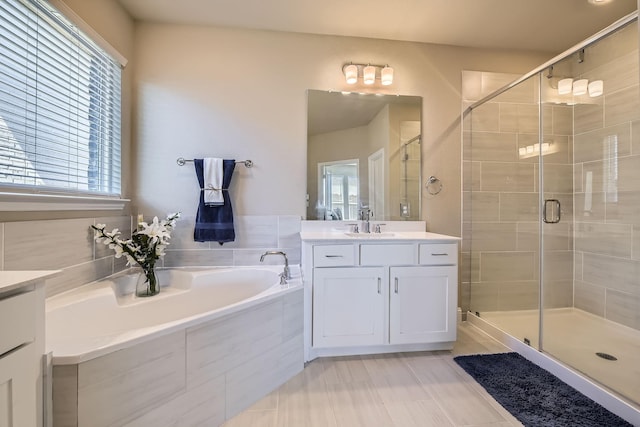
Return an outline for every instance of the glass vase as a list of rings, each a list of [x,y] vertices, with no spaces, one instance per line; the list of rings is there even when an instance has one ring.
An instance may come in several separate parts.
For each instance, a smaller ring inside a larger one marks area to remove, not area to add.
[[[160,284],[156,272],[154,268],[150,268],[148,269],[144,269],[139,273],[136,285],[136,297],[148,297],[156,295],[160,292]]]

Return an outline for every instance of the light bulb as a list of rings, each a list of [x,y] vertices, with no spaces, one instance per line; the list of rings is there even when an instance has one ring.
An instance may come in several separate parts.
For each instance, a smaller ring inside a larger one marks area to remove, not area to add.
[[[356,65],[350,64],[344,68],[344,72],[347,84],[355,84],[357,81],[358,69]]]
[[[392,68],[387,65],[381,71],[381,81],[382,85],[391,85],[393,82],[393,76],[394,72],[393,68]]]
[[[363,73],[363,78],[364,84],[370,85],[374,83],[375,81],[375,72],[376,70],[374,66],[369,65],[364,68]]]
[[[519,155],[521,156],[525,156],[527,153],[527,148],[525,147],[520,147],[519,150]]]

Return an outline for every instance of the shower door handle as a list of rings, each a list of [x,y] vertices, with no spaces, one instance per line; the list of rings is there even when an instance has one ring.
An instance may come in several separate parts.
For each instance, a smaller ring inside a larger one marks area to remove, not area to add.
[[[551,224],[559,223],[561,219],[561,205],[559,199],[547,199],[544,201],[543,212],[543,222]],[[548,213],[548,206],[551,206],[550,211],[553,217],[549,218]]]

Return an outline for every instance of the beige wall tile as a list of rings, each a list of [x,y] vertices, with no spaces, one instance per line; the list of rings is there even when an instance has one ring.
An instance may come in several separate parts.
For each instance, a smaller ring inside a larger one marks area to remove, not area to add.
[[[462,252],[460,258],[460,282],[479,282],[480,255],[478,251],[473,252]]]
[[[462,196],[466,196],[464,206],[464,218],[473,219],[474,222],[491,221],[497,221],[500,219],[499,214],[499,210],[500,206],[499,201],[499,193],[495,192],[465,192]]]
[[[539,285],[537,281],[514,281],[516,282],[500,283],[499,286],[498,309],[501,310],[527,310],[539,308]]]
[[[507,132],[526,133],[537,134],[539,130],[539,116],[538,105],[534,104],[508,104],[504,103],[500,105],[500,132]]]
[[[537,276],[537,260],[533,252],[483,252],[481,255],[481,281],[491,281],[502,282],[534,280]]]
[[[625,88],[615,92],[606,91],[604,96],[605,98],[605,126],[610,126],[640,119],[640,100],[638,92],[639,88],[637,84],[636,85]],[[637,79],[637,74],[635,78]]]
[[[602,128],[604,124],[604,111],[602,97],[596,99],[593,104],[577,104],[574,108],[574,135],[576,135]]]
[[[583,254],[582,252],[574,251],[574,277],[576,281],[581,281],[583,278]]]
[[[520,222],[517,225],[517,242],[516,249],[519,251],[529,251],[538,252],[540,248],[539,233],[539,224],[537,221],[528,223]]]
[[[604,317],[605,313],[605,292],[606,288],[582,282],[577,280],[575,285],[574,306],[578,308],[599,316]]]
[[[630,293],[636,292],[638,287],[637,278],[640,277],[640,262],[633,260],[587,253],[583,254],[583,281],[592,284],[615,289],[623,292]]]
[[[573,135],[573,108],[566,106],[562,106],[556,105],[552,107],[552,129],[550,133],[555,136],[562,135]]]
[[[638,51],[635,50],[611,60],[604,64],[585,73],[583,76],[591,81],[599,80],[603,80],[604,84],[604,90],[605,96],[610,93],[626,89],[638,83]]]
[[[640,156],[632,156],[618,157],[618,170],[617,191],[638,191],[638,183],[640,180],[640,169],[638,166],[640,163]],[[608,170],[613,171],[615,166],[613,164],[609,164]],[[605,173],[607,170],[606,163],[605,165]]]
[[[640,226],[633,226],[632,239],[632,258],[635,260],[640,260]]]
[[[573,165],[569,165],[549,164],[545,163],[543,167],[544,175],[543,177],[544,181],[544,188],[545,192],[562,193],[573,193]]]
[[[225,380],[222,376],[178,395],[170,401],[152,409],[142,416],[124,425],[123,427],[159,427],[216,426],[222,424],[225,419]]]
[[[481,167],[481,186],[483,191],[508,191],[531,192],[535,190],[534,173],[534,164],[484,162]]]
[[[640,225],[640,184],[638,187],[638,191],[622,191],[615,193],[616,199],[612,193],[606,203],[606,222]]]
[[[78,377],[78,365],[55,365],[53,368],[53,389],[52,393],[53,399],[53,425],[57,427],[78,427],[77,407]]]
[[[170,398],[185,388],[185,348],[184,330],[162,337],[79,364],[78,375],[78,425],[90,425],[95,427],[121,425],[142,415],[151,407]],[[105,406],[109,408],[108,412],[104,410]]]
[[[544,283],[550,282],[569,281],[573,280],[573,275],[574,269],[573,267],[574,255],[573,251],[566,250],[564,251],[553,251],[547,250],[542,254],[544,255],[542,268]]]
[[[470,130],[473,132],[478,132],[487,131],[496,132],[500,131],[500,104],[494,103],[486,103],[474,109],[471,114],[471,126]]]
[[[35,221],[5,223],[4,228],[4,270],[35,270],[58,269],[87,262],[93,260],[93,233],[89,226],[93,224],[93,219],[79,219]]]
[[[504,192],[500,194],[500,201],[499,205],[501,221],[537,221],[539,217],[539,197],[538,193],[514,193]]]
[[[203,250],[167,250],[163,262],[164,267],[200,266],[229,266],[233,265],[233,250],[221,249],[213,249],[209,250],[205,249]]]
[[[464,161],[463,168],[463,190],[466,191],[476,190],[480,190],[480,182],[481,162]]]
[[[605,220],[606,209],[605,200],[605,193],[601,192],[593,192],[589,198],[585,193],[575,193],[575,220],[578,222],[604,222]]]
[[[259,307],[247,313],[243,312],[237,315],[217,321],[210,322],[187,330],[187,381],[190,388],[219,376],[231,369],[235,368],[267,351],[282,342],[282,300],[279,299]]]
[[[472,144],[470,139],[465,140],[464,147],[464,157],[466,160],[479,161],[517,161],[517,133],[478,132],[474,132],[466,135],[472,137]]]
[[[579,163],[594,161],[599,161],[605,158],[610,158],[615,152],[619,156],[624,156],[630,154],[631,148],[631,132],[629,122],[603,128],[599,127],[588,132],[574,135],[574,162]]]
[[[556,224],[543,224],[543,238],[544,236],[543,247],[543,251],[566,251],[572,249],[573,235],[573,229],[571,225],[571,219],[569,218]]]
[[[631,134],[632,154],[636,155],[640,155],[640,121],[635,121],[630,125],[632,126],[631,130]]]
[[[500,284],[493,282],[483,282],[479,283],[472,283],[470,289],[470,311],[474,312],[495,311],[499,309],[499,300]]]
[[[538,99],[538,81],[535,75],[504,92],[493,99],[494,102],[503,103],[522,103],[527,104],[536,103]],[[500,86],[496,87],[495,90],[507,85],[519,78],[522,75],[517,75],[514,77],[510,77],[513,75],[505,74],[501,76],[497,76],[503,73],[484,73],[483,78],[483,82],[487,81],[491,81],[491,84],[484,85],[487,87],[494,87],[496,82],[501,82]],[[505,80],[504,76],[509,76]]]
[[[278,216],[278,247],[283,247],[300,248],[301,246],[300,234],[301,224],[301,217],[297,216],[288,215],[286,216]]]
[[[253,215],[251,216],[238,216],[234,218],[236,234],[236,241],[226,244],[229,248],[249,248],[276,247],[278,243],[278,216],[263,216]]]
[[[631,257],[631,225],[592,223],[577,223],[575,233],[575,249],[578,251],[591,252],[589,253],[629,258]]]
[[[474,223],[472,227],[471,236],[473,240],[473,251],[511,251],[516,250],[516,223]]]
[[[268,350],[260,353],[255,357],[246,361],[243,365],[229,370],[226,375],[226,417],[230,418],[242,411],[256,401],[281,385],[289,379],[303,370],[303,341],[298,337],[279,343]]]
[[[70,290],[83,285],[103,278],[113,274],[113,257],[107,257],[63,269],[61,274],[46,281],[46,295],[49,297],[65,291]]]
[[[558,308],[573,307],[573,283],[572,278],[568,280],[550,281],[544,281],[544,304],[545,308]]]
[[[609,320],[619,323],[638,330],[640,329],[640,293],[638,290],[632,294],[620,292],[615,290],[607,289],[606,294],[606,312],[605,317]]]

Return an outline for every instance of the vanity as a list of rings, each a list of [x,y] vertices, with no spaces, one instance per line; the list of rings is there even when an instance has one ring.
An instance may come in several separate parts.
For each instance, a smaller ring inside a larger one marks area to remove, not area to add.
[[[305,290],[305,362],[324,356],[350,355],[410,351],[451,349],[456,339],[458,276],[458,243],[460,238],[421,231],[426,228],[423,221],[387,221],[381,233],[352,233],[348,223],[337,221],[303,221],[301,230],[303,275]]]
[[[34,427],[43,425],[43,366],[42,359],[45,348],[45,293],[44,284],[46,279],[55,275],[57,271],[0,271],[0,427]]]

